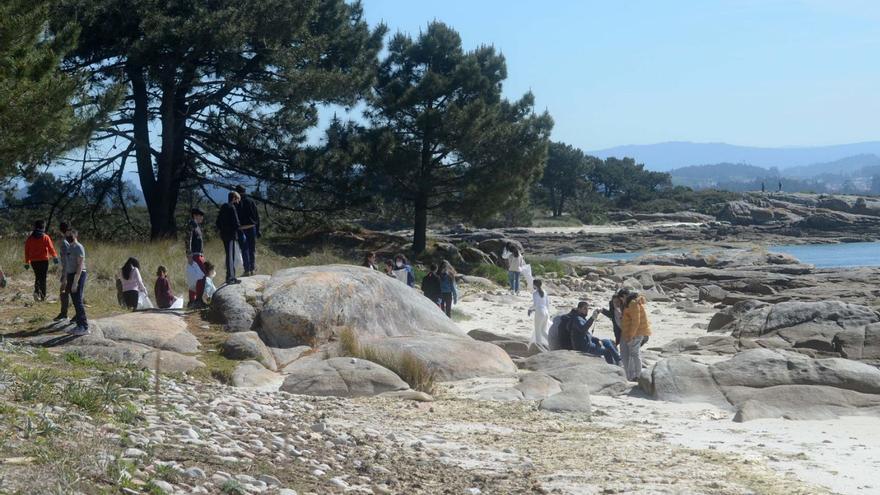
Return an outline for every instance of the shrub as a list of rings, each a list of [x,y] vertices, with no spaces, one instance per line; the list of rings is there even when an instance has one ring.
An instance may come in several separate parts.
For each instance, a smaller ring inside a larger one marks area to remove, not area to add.
[[[532,268],[532,273],[535,278],[540,277],[553,272],[559,276],[565,276],[570,270],[570,265],[553,258],[546,258],[536,257],[528,261]]]
[[[229,479],[223,483],[220,488],[220,492],[225,495],[245,495],[248,493],[241,484],[237,480]]]
[[[339,340],[339,351],[341,355],[352,357],[369,361],[384,367],[395,373],[413,389],[430,394],[434,394],[435,386],[435,375],[422,360],[410,352],[405,352],[398,354],[377,349],[360,343],[353,329],[347,328],[340,333]]]
[[[471,275],[485,278],[503,286],[508,286],[508,277],[507,270],[496,265],[490,264],[480,264],[471,266],[468,270],[468,274]]]
[[[104,410],[107,403],[106,399],[108,395],[104,389],[78,382],[70,382],[62,391],[62,396],[68,402],[91,414],[95,414]]]

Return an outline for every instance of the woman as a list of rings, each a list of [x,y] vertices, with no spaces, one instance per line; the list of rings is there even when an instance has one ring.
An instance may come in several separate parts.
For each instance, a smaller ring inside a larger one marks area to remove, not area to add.
[[[519,290],[519,286],[520,276],[522,268],[525,264],[524,258],[518,248],[513,243],[509,242],[505,245],[501,258],[507,260],[508,264],[508,278],[511,290],[514,294],[518,294]]]
[[[535,313],[534,324],[534,333],[532,337],[532,343],[542,351],[549,351],[549,330],[551,325],[550,318],[550,301],[549,296],[543,288],[542,280],[534,279],[533,305],[528,311],[529,317],[533,312]]]
[[[376,253],[370,252],[366,254],[362,264],[363,266],[372,270],[379,270],[376,262]]]
[[[134,312],[138,307],[140,293],[147,294],[147,289],[143,282],[140,272],[140,266],[139,262],[136,258],[130,257],[120,270],[119,279],[122,285],[122,291],[123,301],[126,307]]]
[[[424,295],[440,308],[441,306],[441,282],[437,272],[438,268],[436,264],[430,264],[429,271],[423,278],[421,284],[421,289]]]
[[[394,266],[392,270],[392,275],[396,278],[410,287],[415,287],[415,277],[412,269],[406,257],[402,254],[398,254],[395,258]]]
[[[455,279],[456,273],[453,267],[448,261],[444,260],[441,264],[439,274],[441,298],[441,309],[445,312],[447,316],[451,318],[451,313],[453,304],[457,304],[458,296],[456,283]]]
[[[621,334],[622,330],[621,326],[622,320],[622,314],[625,300],[630,290],[623,288],[614,294],[609,302],[609,306],[607,310],[602,310],[602,314],[611,320],[613,328],[613,332],[615,337],[615,346],[620,347],[621,343]]]
[[[646,305],[646,299],[637,293],[632,292],[626,296],[622,317],[621,352],[622,362],[628,381],[637,381],[642,368],[640,356],[640,350],[642,343],[651,333],[651,325],[647,318]]]

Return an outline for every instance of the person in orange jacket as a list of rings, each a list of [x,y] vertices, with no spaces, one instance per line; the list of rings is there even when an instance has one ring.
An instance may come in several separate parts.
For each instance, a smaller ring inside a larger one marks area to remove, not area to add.
[[[640,351],[641,346],[652,334],[651,324],[648,319],[646,308],[646,298],[635,292],[630,292],[626,297],[622,316],[621,351],[621,356],[627,379],[634,382],[638,380],[642,367]]]
[[[25,255],[24,266],[26,270],[32,267],[35,275],[34,296],[34,301],[45,301],[47,292],[47,278],[50,258],[56,264],[58,264],[58,255],[55,249],[52,239],[45,232],[45,224],[41,219],[34,223],[34,230],[25,242]]]

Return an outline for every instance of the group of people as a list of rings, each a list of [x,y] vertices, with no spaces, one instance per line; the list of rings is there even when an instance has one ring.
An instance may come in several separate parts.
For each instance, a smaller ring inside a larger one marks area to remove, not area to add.
[[[240,282],[236,275],[236,257],[241,256],[243,263],[243,276],[251,276],[255,274],[256,266],[256,241],[261,235],[259,211],[255,202],[246,195],[246,189],[240,185],[228,193],[227,202],[221,206],[216,221],[216,226],[224,246],[226,266],[226,284],[236,284]]]
[[[433,263],[429,266],[429,270],[422,279],[420,288],[424,296],[430,300],[444,311],[447,316],[451,318],[453,305],[458,304],[458,291],[455,278],[457,274],[452,264],[443,259],[439,264]],[[404,254],[398,254],[392,259],[386,260],[382,272],[414,289],[416,285],[416,276],[412,266]],[[380,270],[376,253],[370,251],[364,258],[362,265],[367,268],[374,270]]]

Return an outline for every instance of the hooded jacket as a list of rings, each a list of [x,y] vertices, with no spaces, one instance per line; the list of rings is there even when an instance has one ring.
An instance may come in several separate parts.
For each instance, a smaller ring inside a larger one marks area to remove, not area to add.
[[[627,342],[636,337],[652,335],[651,326],[647,316],[646,307],[646,300],[643,296],[639,296],[634,299],[630,300],[623,311],[621,328],[622,326],[621,342]]]
[[[43,230],[34,230],[31,235],[27,238],[25,245],[25,264],[29,264],[34,261],[46,261],[58,257],[51,237],[45,234]]]

